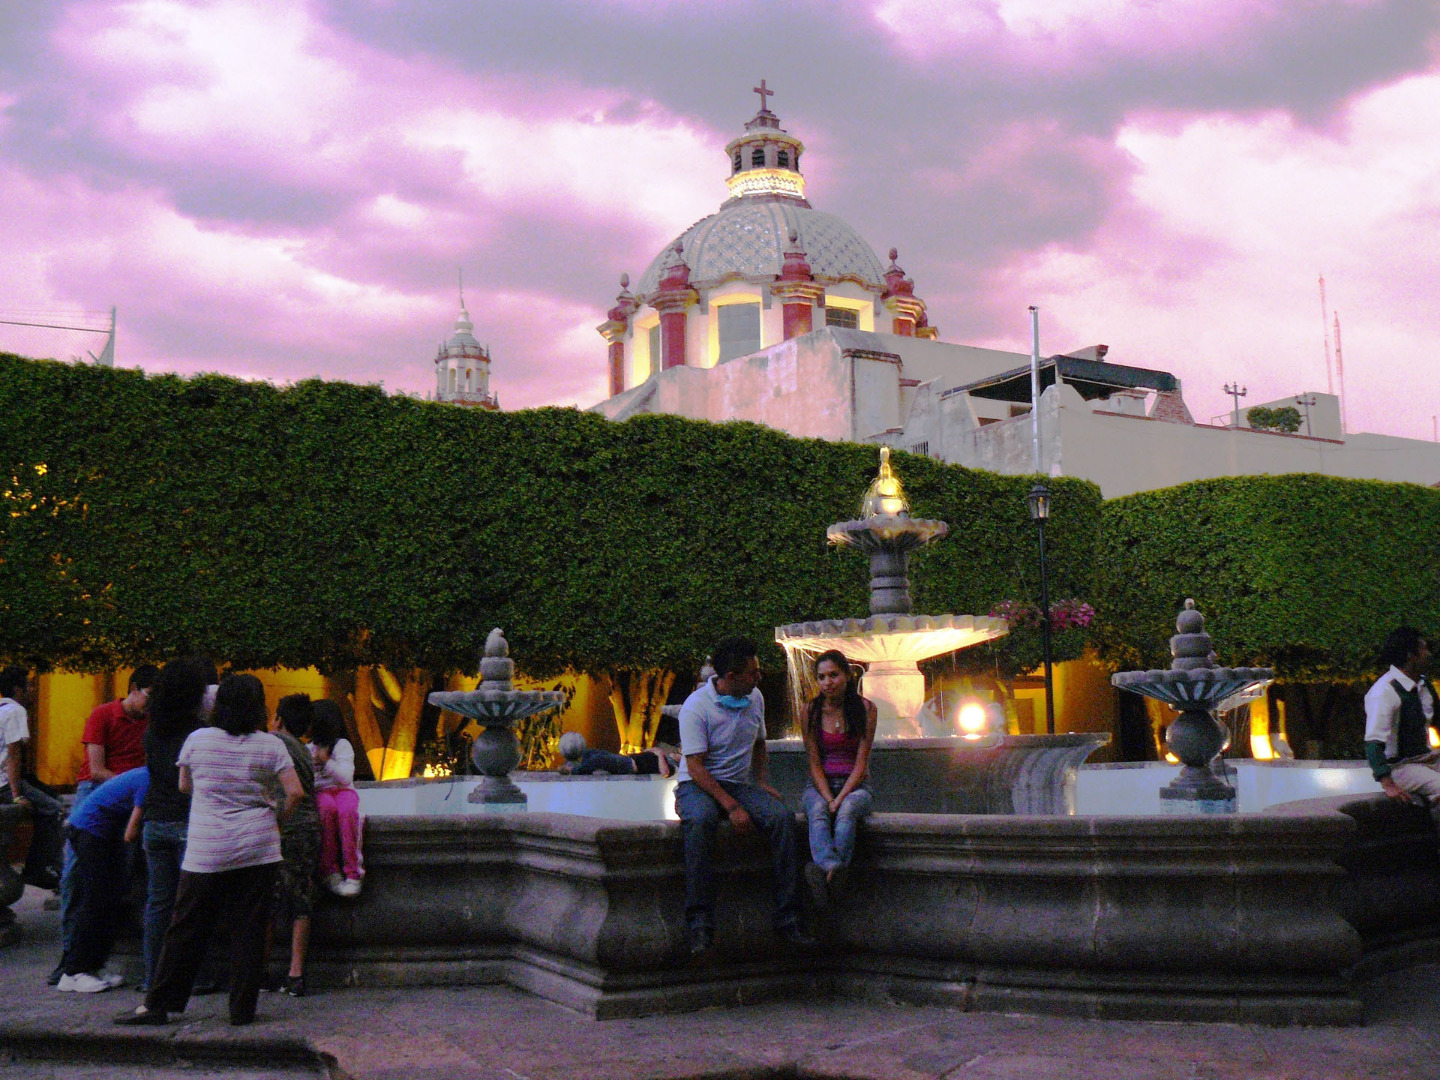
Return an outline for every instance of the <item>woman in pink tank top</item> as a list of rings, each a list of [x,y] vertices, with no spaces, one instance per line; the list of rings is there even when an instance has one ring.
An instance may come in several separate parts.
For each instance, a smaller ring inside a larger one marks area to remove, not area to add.
[[[873,799],[867,784],[868,763],[876,731],[876,710],[873,703],[859,694],[847,658],[836,649],[821,654],[815,661],[815,674],[821,692],[808,705],[803,731],[811,781],[801,797],[808,821],[812,863],[805,867],[806,880],[817,906],[824,908],[843,888],[853,854],[858,823],[870,812]]]

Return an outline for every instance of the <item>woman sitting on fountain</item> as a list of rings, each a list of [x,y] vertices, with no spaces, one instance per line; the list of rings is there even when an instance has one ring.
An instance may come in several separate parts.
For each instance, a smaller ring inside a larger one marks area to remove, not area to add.
[[[568,732],[560,737],[558,748],[565,761],[558,770],[561,774],[589,775],[599,771],[614,775],[657,775],[669,777],[678,763],[679,753],[674,748],[658,745],[638,753],[622,755],[599,749],[589,749],[583,735],[577,732]]]
[[[809,704],[803,730],[812,784],[803,792],[802,801],[808,820],[812,863],[805,868],[807,883],[818,907],[827,906],[831,895],[842,889],[853,853],[858,824],[871,810],[873,799],[866,783],[869,759],[876,732],[877,718],[875,704],[859,694],[846,657],[836,649],[823,652],[815,662],[815,674],[821,691]]]

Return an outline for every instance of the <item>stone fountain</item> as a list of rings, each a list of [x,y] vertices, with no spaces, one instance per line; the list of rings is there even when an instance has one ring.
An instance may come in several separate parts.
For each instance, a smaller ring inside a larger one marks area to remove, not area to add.
[[[949,533],[946,522],[912,518],[899,478],[894,474],[888,447],[881,447],[879,471],[863,499],[860,519],[832,524],[826,532],[830,544],[856,547],[871,558],[870,618],[803,622],[776,628],[776,641],[785,648],[792,673],[792,689],[799,693],[794,677],[821,652],[836,648],[852,661],[867,664],[862,691],[877,707],[877,736],[870,764],[876,810],[891,812],[993,814],[1063,814],[1072,812],[1078,768],[1095,749],[1109,742],[1109,734],[1010,735],[999,730],[963,740],[957,736],[926,738],[920,722],[926,687],[918,662],[1005,635],[1009,624],[995,617],[946,614],[927,616],[913,614],[907,574],[910,554]],[[771,741],[769,758],[772,775],[784,791],[803,788],[808,782],[808,761],[797,739]]]
[[[483,777],[467,798],[471,803],[526,804],[527,797],[508,776],[518,766],[521,756],[514,726],[519,720],[562,706],[566,696],[563,691],[520,691],[512,688],[514,663],[509,657],[509,647],[501,629],[495,628],[488,634],[481,662],[481,684],[473,691],[435,691],[428,696],[429,703],[477,721],[483,729],[472,745],[472,761]]]
[[[1211,637],[1204,630],[1205,621],[1193,599],[1187,599],[1176,621],[1177,634],[1171,638],[1172,668],[1116,673],[1111,682],[1119,688],[1164,702],[1181,713],[1166,730],[1166,745],[1182,764],[1181,773],[1160,793],[1163,807],[1173,812],[1234,812],[1236,805],[1236,790],[1213,771],[1213,763],[1227,745],[1227,731],[1214,715],[1217,708],[1228,699],[1259,688],[1274,680],[1274,669],[1216,667]]]
[[[855,547],[870,557],[870,618],[797,623],[776,628],[776,640],[792,655],[797,652],[813,656],[829,649],[840,649],[850,660],[866,663],[865,693],[877,706],[879,736],[914,738],[923,734],[917,718],[924,701],[924,679],[917,662],[1002,636],[1009,629],[1004,620],[985,616],[913,616],[908,577],[908,563],[911,553],[947,535],[950,527],[943,521],[912,518],[902,487],[890,463],[890,448],[881,446],[879,472],[863,499],[860,519],[830,524],[826,534],[830,545]]]

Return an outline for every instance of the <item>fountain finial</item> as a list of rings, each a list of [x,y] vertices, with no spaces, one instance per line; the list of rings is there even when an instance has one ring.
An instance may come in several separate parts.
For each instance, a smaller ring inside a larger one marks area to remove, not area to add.
[[[488,634],[484,648],[484,655],[488,657],[507,657],[509,653],[508,643],[501,628],[496,627]]]
[[[909,516],[910,508],[899,479],[894,473],[890,463],[890,447],[881,445],[879,472],[868,488],[863,500],[861,510],[862,517],[889,516]]]

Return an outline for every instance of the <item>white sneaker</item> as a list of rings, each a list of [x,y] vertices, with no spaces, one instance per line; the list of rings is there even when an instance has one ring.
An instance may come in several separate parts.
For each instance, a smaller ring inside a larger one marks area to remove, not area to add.
[[[340,873],[333,873],[328,875],[324,879],[324,884],[333,894],[342,895],[341,889],[345,880]]]
[[[111,989],[111,985],[104,979],[89,973],[81,973],[74,975],[63,975],[56,989],[61,992],[93,993],[104,992]]]
[[[118,988],[125,985],[127,980],[123,974],[117,972],[101,971],[98,976],[112,989]]]
[[[358,896],[361,890],[361,883],[360,879],[344,879],[341,883],[335,890],[337,894],[343,897],[351,897]]]

